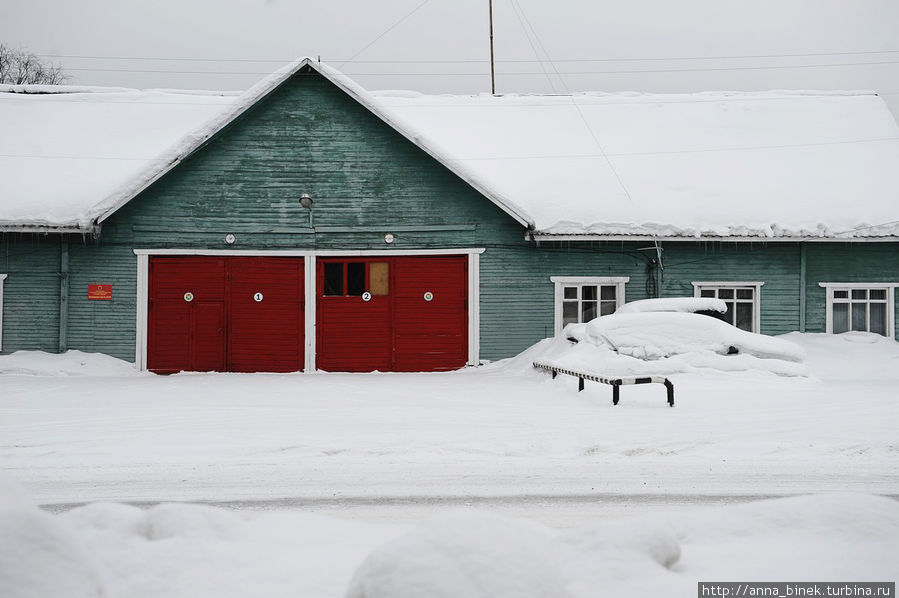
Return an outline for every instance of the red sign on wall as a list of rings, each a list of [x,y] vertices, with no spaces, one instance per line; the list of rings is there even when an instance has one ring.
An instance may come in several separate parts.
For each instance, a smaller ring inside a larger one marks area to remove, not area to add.
[[[88,300],[112,300],[112,284],[89,284],[88,289]]]

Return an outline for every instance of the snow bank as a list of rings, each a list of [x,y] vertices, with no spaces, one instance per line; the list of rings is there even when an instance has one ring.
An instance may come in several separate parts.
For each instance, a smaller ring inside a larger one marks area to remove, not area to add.
[[[99,598],[107,595],[99,569],[76,532],[57,518],[39,511],[22,488],[7,478],[0,476],[0,594],[5,598],[39,598],[61,596],[69,598]]]
[[[548,530],[527,523],[476,512],[460,512],[438,518],[374,551],[358,569],[346,594],[346,598],[480,598],[564,598],[569,595],[566,589],[557,552],[552,545],[552,537]]]
[[[807,354],[806,362],[817,376],[831,380],[882,381],[886,382],[899,380],[899,343],[889,338],[877,334],[862,332],[848,332],[840,334],[808,333],[791,332],[780,337],[802,347]]]
[[[887,498],[859,495],[826,495],[769,500],[716,509],[706,508],[670,516],[653,516],[595,523],[559,533],[498,518],[485,513],[462,513],[427,523],[377,550],[358,568],[346,598],[442,596],[526,596],[593,597],[599,595],[636,597],[665,595],[694,596],[697,580],[730,579],[828,581],[835,579],[894,579],[899,569],[895,556],[899,547],[899,502]]]
[[[40,351],[20,351],[7,355],[0,355],[0,375],[63,376],[136,376],[149,375],[145,372],[138,372],[133,364],[101,353],[87,353],[75,350],[70,350],[60,354],[53,354]]]
[[[723,300],[714,298],[686,297],[676,297],[674,298],[659,298],[640,300],[627,303],[618,308],[615,313],[674,312],[693,313],[703,311],[723,313],[727,312],[727,305]]]
[[[0,594],[5,598],[93,598],[123,596],[131,598],[244,598],[248,596],[287,598],[343,595],[349,598],[491,597],[590,598],[600,595],[640,598],[663,595],[695,596],[696,581],[724,579],[828,581],[839,580],[890,580],[899,575],[899,502],[885,497],[843,494],[796,497],[725,506],[675,510],[667,514],[586,521],[571,529],[555,530],[536,523],[475,510],[456,510],[412,527],[380,525],[295,512],[235,512],[205,505],[165,504],[146,509],[114,503],[92,503],[55,516],[38,511],[23,489],[0,475]]]

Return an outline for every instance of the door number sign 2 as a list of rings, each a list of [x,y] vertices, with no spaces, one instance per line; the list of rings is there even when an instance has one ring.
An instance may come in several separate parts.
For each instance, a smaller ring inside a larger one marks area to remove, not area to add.
[[[362,297],[363,301],[367,302],[370,301],[372,296],[371,293],[366,291],[366,292],[363,293],[361,297]]]

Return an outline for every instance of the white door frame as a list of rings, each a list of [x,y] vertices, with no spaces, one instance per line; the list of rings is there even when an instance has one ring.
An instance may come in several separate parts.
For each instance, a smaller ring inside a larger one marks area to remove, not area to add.
[[[316,370],[316,262],[318,257],[365,256],[387,257],[459,255],[468,255],[468,365],[475,366],[479,364],[479,258],[486,248],[461,248],[457,249],[387,250],[230,250],[208,249],[133,249],[137,258],[135,367],[142,371],[147,369],[149,256],[245,256],[268,257],[304,257],[304,296],[305,346],[304,371],[309,372]]]

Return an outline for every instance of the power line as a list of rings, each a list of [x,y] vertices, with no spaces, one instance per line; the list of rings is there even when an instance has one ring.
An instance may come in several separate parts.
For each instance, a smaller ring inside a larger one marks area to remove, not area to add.
[[[638,57],[606,58],[581,58],[555,59],[554,63],[615,62],[670,61],[721,60],[787,58],[817,57],[824,56],[848,56],[878,54],[897,54],[899,50],[867,50],[861,51],[768,54],[727,55],[709,56]],[[285,64],[294,62],[297,57],[283,58],[212,58],[112,56],[69,54],[37,54],[43,58],[54,58],[104,60],[171,61],[206,62],[238,62],[261,63],[265,62]],[[471,64],[476,63],[487,64],[489,60],[479,59],[444,60],[403,59],[395,60],[356,60],[352,59],[344,59],[330,60],[335,63],[374,64]],[[534,63],[540,60],[520,59],[496,60],[499,63]],[[415,9],[416,12],[424,3]]]
[[[347,63],[370,47],[410,17],[429,2],[431,0],[424,0],[421,3],[390,26],[374,39],[359,50],[348,59],[340,63],[338,68],[342,68]]]
[[[511,6],[524,32],[525,37],[529,44],[539,65],[549,84],[552,91],[556,91],[555,85],[552,80],[531,38],[531,35],[528,30],[522,17],[523,11],[516,1],[512,0]]]
[[[601,74],[611,75],[619,74],[664,73],[764,70],[849,67],[899,64],[899,60],[870,62],[813,64],[801,65],[778,65],[727,67],[714,67],[679,69],[602,70],[557,71],[559,76]],[[65,67],[66,71],[146,73],[175,74],[241,75],[270,75],[272,71],[221,71],[197,70],[139,69]],[[482,76],[484,72],[419,72],[397,71],[395,72],[364,72],[342,73],[351,76]],[[540,76],[546,73],[533,71],[502,72],[503,76]]]

